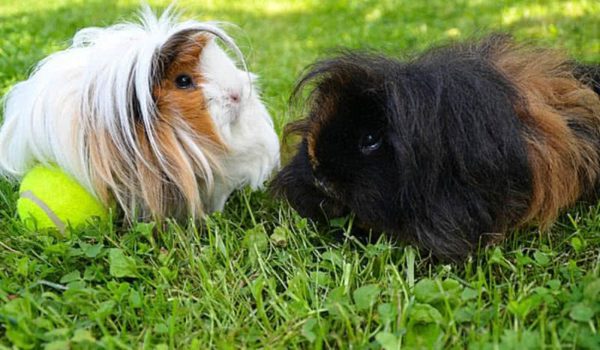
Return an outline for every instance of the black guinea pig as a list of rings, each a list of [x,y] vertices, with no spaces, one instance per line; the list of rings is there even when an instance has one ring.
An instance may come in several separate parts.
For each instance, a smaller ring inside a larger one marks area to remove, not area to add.
[[[435,48],[411,60],[402,61],[374,54],[349,52],[313,64],[296,86],[296,96],[310,85],[306,118],[287,125],[287,133],[302,136],[297,153],[271,184],[274,193],[285,198],[302,216],[318,220],[354,214],[359,226],[388,234],[427,249],[441,259],[462,260],[480,244],[495,241],[508,231],[520,226],[535,224],[545,229],[555,220],[561,211],[583,198],[595,198],[600,172],[600,70],[598,66],[576,64],[558,51],[516,44],[508,35],[492,35],[485,39]]]

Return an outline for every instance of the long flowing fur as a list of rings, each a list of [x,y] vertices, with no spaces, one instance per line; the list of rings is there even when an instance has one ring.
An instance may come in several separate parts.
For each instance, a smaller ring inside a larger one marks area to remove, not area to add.
[[[35,163],[55,164],[71,175],[106,204],[115,200],[129,218],[200,216],[207,212],[219,209],[234,188],[250,183],[247,179],[230,177],[237,169],[226,163],[231,156],[244,157],[249,151],[228,147],[231,140],[220,136],[223,128],[217,126],[221,119],[220,110],[212,108],[205,94],[199,97],[202,109],[211,112],[201,128],[182,110],[188,99],[161,101],[157,93],[167,76],[168,64],[191,46],[198,45],[197,55],[203,54],[202,50],[221,51],[212,39],[219,38],[244,62],[241,53],[230,37],[215,24],[192,21],[178,22],[178,17],[169,9],[158,18],[145,6],[139,23],[123,23],[104,28],[86,28],[76,33],[70,48],[51,55],[39,63],[29,79],[14,86],[5,99],[4,124],[0,130],[0,173],[16,178],[22,177]],[[277,140],[270,119],[252,87],[244,100],[240,115],[252,109],[256,114],[240,123],[242,131],[259,121],[260,137],[247,146],[250,150],[268,148],[263,158],[247,158],[251,170],[256,173],[252,185],[260,184],[278,162]],[[236,75],[237,70],[223,53],[223,64]],[[240,72],[239,77],[251,86],[249,73]],[[195,63],[190,63],[191,68],[201,67],[198,56]],[[160,110],[162,103],[171,107]]]
[[[273,181],[273,191],[287,199],[302,215],[319,219],[354,213],[360,226],[388,233],[401,239],[413,242],[443,258],[460,260],[480,244],[498,240],[509,230],[524,225],[537,224],[546,229],[563,210],[582,198],[595,198],[600,170],[600,99],[596,91],[597,67],[577,65],[557,51],[516,44],[509,36],[495,35],[483,40],[435,48],[412,60],[404,62],[378,55],[350,52],[316,63],[300,80],[297,91],[312,83],[306,118],[289,125],[288,130],[303,137],[297,154]],[[364,140],[376,140],[379,135],[382,141],[367,153],[363,152]]]

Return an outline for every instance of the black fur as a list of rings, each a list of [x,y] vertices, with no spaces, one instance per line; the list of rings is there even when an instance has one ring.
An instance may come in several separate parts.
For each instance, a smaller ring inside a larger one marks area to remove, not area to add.
[[[476,45],[458,45],[435,49],[412,61],[403,62],[377,55],[347,52],[337,57],[316,63],[298,84],[298,91],[308,84],[315,84],[310,96],[308,117],[293,126],[304,138],[295,157],[273,181],[272,186],[276,193],[286,198],[301,215],[316,219],[339,216],[349,211],[353,212],[361,225],[413,242],[433,252],[435,256],[455,260],[461,260],[480,243],[516,224],[528,207],[532,189],[532,176],[523,136],[530,132],[518,118],[516,110],[522,102],[516,88],[490,61],[489,56],[502,37],[493,37]],[[383,145],[368,156],[361,153],[360,145],[366,134],[379,134],[383,135]],[[311,133],[316,139],[314,150],[318,165],[311,167],[307,141]],[[597,77],[598,70],[585,70],[585,76]]]
[[[584,64],[577,64],[574,71],[576,78],[582,81],[592,87],[595,92],[600,95],[600,65]]]

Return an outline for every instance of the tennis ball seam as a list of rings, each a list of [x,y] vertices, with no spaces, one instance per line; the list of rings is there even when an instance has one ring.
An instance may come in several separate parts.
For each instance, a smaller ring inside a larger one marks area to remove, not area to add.
[[[20,194],[21,198],[29,199],[37,205],[48,217],[54,224],[60,232],[64,232],[66,228],[66,225],[46,203],[34,194],[31,190],[27,190]]]

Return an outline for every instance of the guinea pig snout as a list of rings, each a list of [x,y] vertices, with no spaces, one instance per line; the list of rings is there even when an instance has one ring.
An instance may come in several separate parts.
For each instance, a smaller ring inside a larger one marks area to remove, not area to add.
[[[227,98],[229,102],[235,104],[239,104],[241,100],[241,95],[240,91],[234,90],[231,90],[227,91]]]
[[[221,93],[223,106],[225,108],[226,114],[228,117],[226,120],[227,123],[233,123],[237,121],[243,109],[244,96],[242,90],[238,88],[224,88]]]

